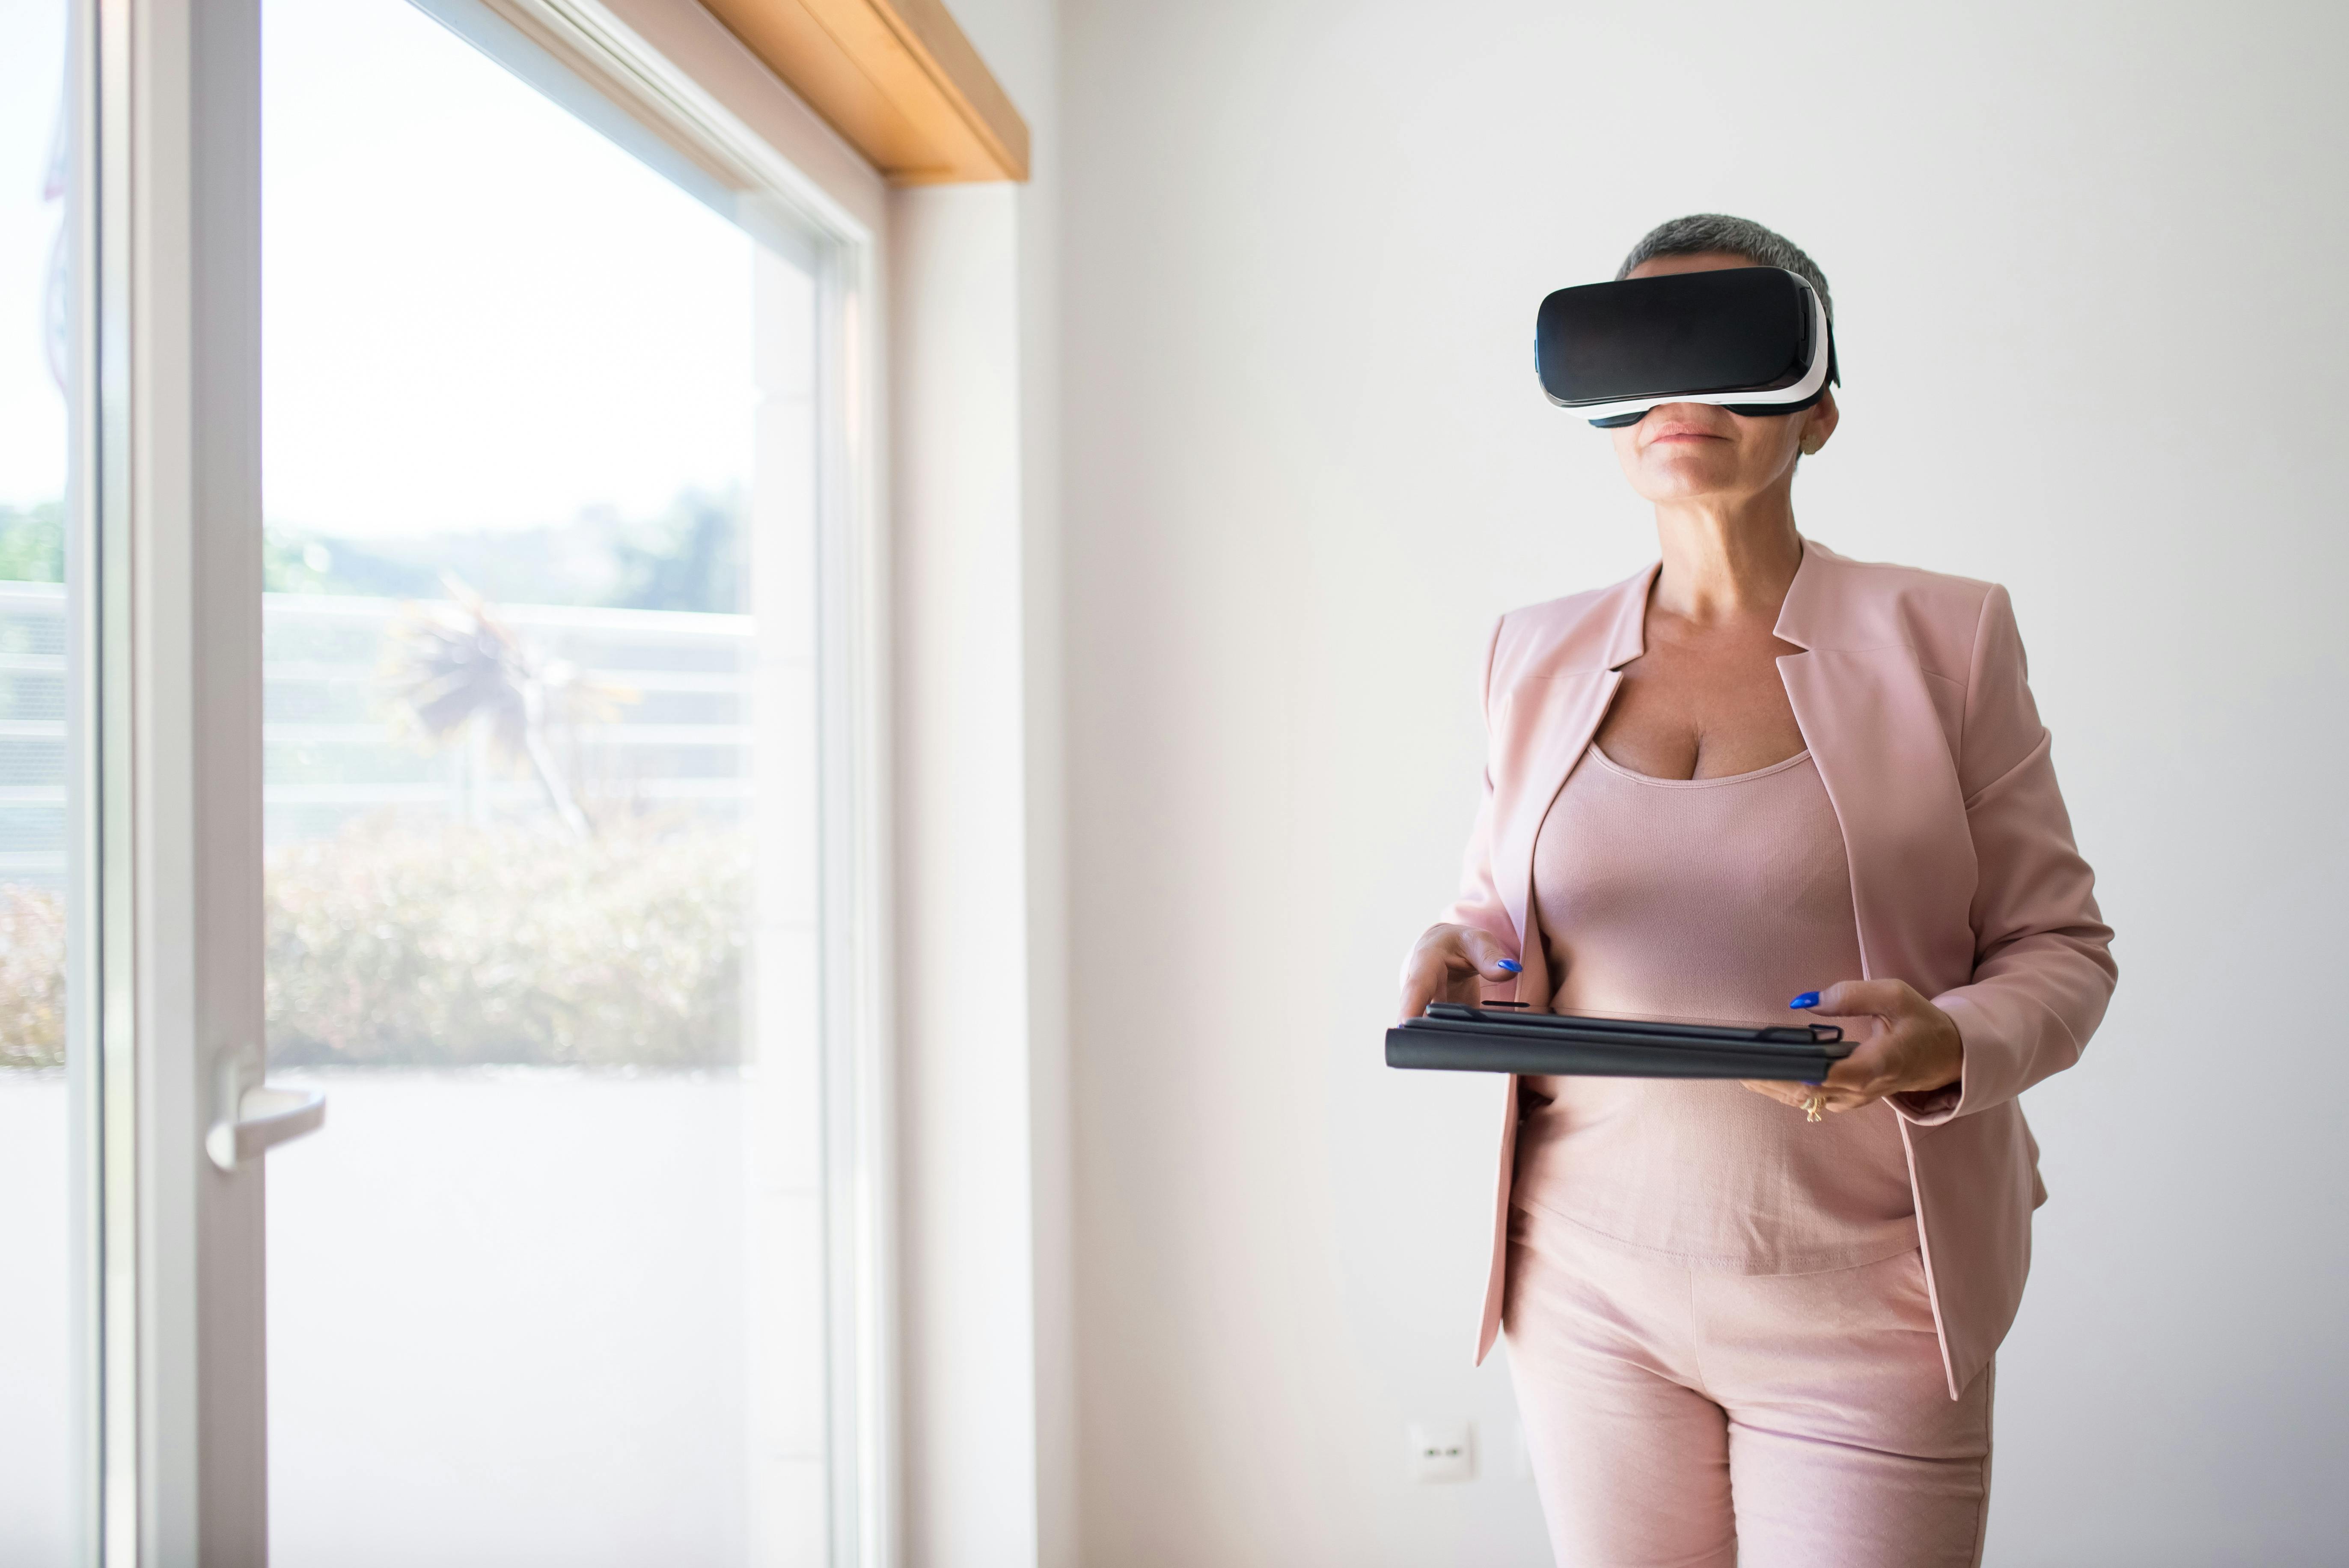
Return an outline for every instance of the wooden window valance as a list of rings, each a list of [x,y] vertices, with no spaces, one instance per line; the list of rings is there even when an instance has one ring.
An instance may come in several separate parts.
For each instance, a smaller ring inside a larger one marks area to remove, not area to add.
[[[940,0],[701,0],[708,9],[893,183],[908,184],[1026,180],[1029,163],[1029,128]]]

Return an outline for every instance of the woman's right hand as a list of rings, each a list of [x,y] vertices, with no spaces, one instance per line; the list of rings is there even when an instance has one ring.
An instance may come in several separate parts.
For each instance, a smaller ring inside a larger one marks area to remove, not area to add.
[[[1521,971],[1514,954],[1496,939],[1479,928],[1454,924],[1440,924],[1430,928],[1419,940],[1404,963],[1402,980],[1402,1021],[1421,1015],[1431,1001],[1475,1002],[1478,999],[1477,981],[1507,982]]]

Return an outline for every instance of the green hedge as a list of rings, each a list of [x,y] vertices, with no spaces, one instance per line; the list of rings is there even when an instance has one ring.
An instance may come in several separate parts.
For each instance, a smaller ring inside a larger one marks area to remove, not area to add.
[[[486,1064],[714,1065],[740,1061],[749,877],[744,838],[685,818],[622,821],[586,841],[521,827],[404,826],[387,820],[356,824],[331,840],[289,845],[269,853],[266,1002],[272,1058],[292,1064]]]
[[[724,1065],[740,1061],[749,882],[744,838],[685,818],[624,820],[586,841],[523,827],[404,826],[389,821],[361,822],[331,839],[278,847],[265,860],[268,943],[264,990],[272,1057],[288,1064]],[[61,898],[37,888],[0,884],[0,1068],[54,1067],[64,1062],[65,921]]]
[[[44,889],[20,885],[0,884],[0,1069],[62,1066],[64,1060],[66,925],[62,898]]]

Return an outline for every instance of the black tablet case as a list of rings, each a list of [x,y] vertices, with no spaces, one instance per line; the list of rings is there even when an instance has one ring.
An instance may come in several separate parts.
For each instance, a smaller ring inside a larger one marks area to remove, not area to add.
[[[1386,1033],[1386,1061],[1389,1067],[1538,1075],[1816,1082],[1853,1048],[1837,1026],[1822,1024],[1746,1028],[1564,1015],[1439,1002]]]

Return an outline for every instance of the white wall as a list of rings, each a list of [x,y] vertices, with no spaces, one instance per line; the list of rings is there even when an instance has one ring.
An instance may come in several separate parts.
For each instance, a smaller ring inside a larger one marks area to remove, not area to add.
[[[1073,0],[1064,8],[1064,491],[1083,1561],[1095,1566],[1543,1563],[1531,1485],[1512,1474],[1506,1369],[1470,1370],[1497,1090],[1387,1074],[1378,1057],[1400,954],[1447,895],[1479,765],[1473,669],[1498,609],[1622,576],[1651,555],[1651,533],[1599,435],[1546,406],[1530,373],[1531,316],[1546,289],[1607,275],[1632,238],[1667,215],[1724,209],[1779,226],[1817,256],[1835,284],[1847,383],[1843,430],[1797,488],[1805,528],[1844,552],[2002,580],[2013,588],[2078,830],[2120,941],[2121,991],[2084,1065],[2029,1096],[2049,1185],[2033,1287],[2002,1361],[1993,1563],[2335,1562],[2349,1526],[2337,1418],[2349,1396],[2335,991],[2348,858],[2341,810],[2348,391],[2343,13],[2318,5],[1974,6],[1552,4],[1551,0],[1170,5]],[[1407,1416],[1476,1417],[1484,1477],[1453,1489],[1406,1485],[1400,1451]]]

